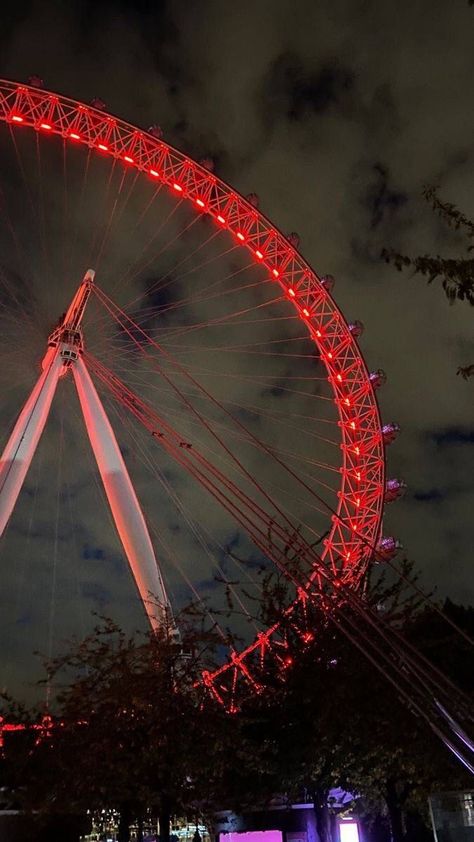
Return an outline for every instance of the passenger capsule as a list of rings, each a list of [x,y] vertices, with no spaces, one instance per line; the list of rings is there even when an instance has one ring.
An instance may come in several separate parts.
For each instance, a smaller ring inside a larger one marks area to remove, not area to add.
[[[246,200],[254,207],[258,210],[259,204],[259,198],[258,194],[254,193],[251,193],[246,196]]]
[[[148,128],[147,132],[152,136],[157,139],[161,139],[163,136],[163,132],[160,126],[158,125],[153,125]]]
[[[321,284],[327,292],[331,293],[335,285],[335,279],[332,275],[328,274],[321,277]]]
[[[406,492],[407,486],[405,482],[396,478],[392,478],[387,480],[385,488],[385,502],[392,502],[403,497]]]
[[[382,537],[378,543],[376,549],[376,556],[375,561],[391,561],[402,547],[401,543],[398,540],[391,536]]]
[[[215,164],[213,158],[212,158],[208,156],[201,158],[199,161],[200,166],[209,171],[209,172],[213,172],[215,167]]]
[[[385,372],[381,369],[379,369],[370,373],[369,378],[373,388],[376,390],[385,384],[387,379]]]
[[[104,111],[106,110],[106,104],[102,99],[98,97],[94,97],[91,101],[90,106],[91,104],[91,107],[97,110]]]
[[[355,320],[355,321],[348,324],[349,330],[354,338],[358,338],[362,335],[364,331],[364,327],[363,323],[359,320]]]
[[[291,246],[293,246],[297,250],[300,244],[300,236],[295,232],[290,232],[292,233],[288,234],[287,239]]]
[[[385,445],[387,446],[392,443],[396,438],[400,431],[400,427],[397,423],[391,422],[392,423],[385,424],[382,428],[382,437]]]
[[[27,83],[28,85],[35,88],[42,89],[44,88],[44,82],[42,78],[37,75],[33,75],[29,77],[28,76]]]

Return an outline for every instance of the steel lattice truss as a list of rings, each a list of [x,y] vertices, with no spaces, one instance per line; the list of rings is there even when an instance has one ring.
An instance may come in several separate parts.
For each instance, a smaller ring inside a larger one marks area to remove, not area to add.
[[[326,370],[339,416],[342,457],[341,480],[337,510],[332,514],[330,531],[325,540],[321,557],[327,567],[344,585],[356,586],[374,557],[380,534],[385,488],[384,440],[375,392],[378,377],[370,375],[350,326],[335,303],[324,280],[315,273],[294,247],[256,207],[208,170],[156,137],[100,110],[36,88],[0,80],[0,119],[21,132],[26,126],[42,133],[58,135],[72,143],[83,144],[101,155],[114,157],[144,173],[146,177],[165,184],[180,198],[188,200],[199,213],[207,214],[219,228],[226,229],[268,272],[269,282],[280,285],[317,347]],[[229,663],[213,676],[205,676],[210,685],[218,678],[222,688],[218,696],[233,696],[238,679],[253,680],[246,666],[248,656],[263,658],[273,634],[276,655],[284,644],[275,627],[264,633],[243,653],[233,655]],[[315,569],[312,575],[316,579],[320,573]]]

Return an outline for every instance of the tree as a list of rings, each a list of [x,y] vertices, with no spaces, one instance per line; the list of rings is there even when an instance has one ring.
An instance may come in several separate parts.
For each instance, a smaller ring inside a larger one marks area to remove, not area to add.
[[[286,638],[294,655],[283,672],[270,664],[266,682],[272,691],[246,705],[247,716],[257,720],[260,743],[266,742],[268,763],[273,765],[274,781],[292,800],[304,790],[310,794],[315,808],[318,830],[322,842],[333,842],[334,831],[329,802],[330,789],[339,786],[358,796],[357,806],[371,816],[386,816],[393,842],[406,842],[411,838],[421,840],[421,830],[411,837],[407,819],[410,813],[426,814],[426,797],[434,788],[453,787],[467,782],[464,774],[425,725],[408,710],[391,685],[333,624],[325,620],[318,607],[310,619],[315,638],[304,644],[300,628],[290,624]],[[423,608],[420,598],[405,588],[406,579],[413,579],[412,566],[404,564],[404,577],[389,584],[384,576],[368,585],[365,598],[373,607],[378,606],[383,616],[382,622],[400,631],[443,669],[449,652],[451,674],[469,691],[467,675],[472,675],[473,660],[472,649],[466,646],[457,652],[453,635],[448,635],[435,610]],[[275,605],[273,592],[267,604]],[[276,591],[282,592],[279,580]]]
[[[446,296],[451,304],[458,300],[474,306],[474,259],[470,256],[474,249],[474,223],[452,203],[440,200],[437,187],[425,187],[423,191],[424,198],[431,206],[433,211],[441,217],[448,227],[462,234],[465,240],[464,247],[467,256],[455,258],[444,258],[440,256],[421,255],[416,257],[410,257],[390,248],[382,250],[382,256],[385,261],[392,264],[400,271],[410,269],[416,274],[421,274],[431,283],[439,278]],[[474,375],[474,363],[458,368],[457,373],[466,379]]]
[[[161,840],[168,840],[171,814],[204,813],[213,801],[220,775],[221,745],[224,738],[224,711],[210,702],[198,680],[202,668],[213,664],[216,635],[180,617],[181,642],[166,630],[139,638],[129,638],[110,621],[103,621],[90,636],[48,666],[50,679],[63,682],[56,699],[55,725],[31,744],[15,782],[23,801],[29,808],[49,812],[82,812],[112,808],[120,812],[119,842],[127,842],[131,820],[141,821],[149,808],[160,818]]]

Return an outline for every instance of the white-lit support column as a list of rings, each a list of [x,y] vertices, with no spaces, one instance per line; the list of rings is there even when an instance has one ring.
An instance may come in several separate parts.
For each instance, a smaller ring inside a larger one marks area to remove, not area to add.
[[[57,385],[63,362],[57,350],[52,352],[46,368],[39,378],[21,412],[2,455],[0,463],[0,535],[2,534],[13,510],[46,422]]]
[[[153,629],[162,628],[170,622],[171,614],[163,580],[160,573],[145,520],[110,423],[83,360],[80,358],[73,364],[72,369],[89,437],[119,536],[126,554],[150,623]]]

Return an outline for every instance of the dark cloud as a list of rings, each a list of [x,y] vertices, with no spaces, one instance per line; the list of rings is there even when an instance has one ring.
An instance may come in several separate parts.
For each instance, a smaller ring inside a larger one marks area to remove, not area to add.
[[[440,502],[446,497],[446,493],[441,490],[437,488],[433,488],[426,490],[414,491],[412,496],[415,501],[426,503]]]
[[[407,195],[392,188],[389,182],[389,174],[386,167],[380,164],[375,164],[373,168],[373,178],[367,188],[367,192],[364,201],[367,205],[371,215],[370,224],[371,230],[390,220],[408,200]]]
[[[453,445],[469,445],[474,444],[474,431],[471,429],[458,426],[453,426],[431,433],[430,436],[435,443],[441,448],[449,447]]]
[[[277,57],[270,66],[262,95],[262,104],[272,122],[283,114],[289,120],[303,120],[312,114],[321,115],[333,109],[340,108],[350,99],[354,84],[354,74],[336,59],[322,63],[316,70],[305,64],[298,54],[288,52]]]

